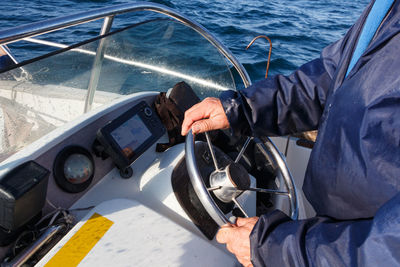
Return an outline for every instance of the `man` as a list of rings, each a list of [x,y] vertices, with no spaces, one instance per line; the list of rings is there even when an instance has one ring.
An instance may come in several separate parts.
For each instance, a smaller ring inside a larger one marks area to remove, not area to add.
[[[235,226],[223,226],[217,234],[217,241],[227,244],[227,249],[233,253],[244,266],[342,266],[400,266],[400,57],[400,1],[386,0],[377,0],[370,3],[361,16],[342,39],[325,48],[319,58],[305,64],[288,77],[278,75],[259,82],[239,92],[229,91],[223,93],[219,99],[209,97],[186,112],[181,134],[186,135],[190,128],[196,133],[210,130],[230,127],[235,134],[272,135],[282,135],[318,129],[319,133],[309,161],[303,188],[305,194],[317,213],[316,217],[299,221],[292,221],[279,210],[257,218],[239,219]]]

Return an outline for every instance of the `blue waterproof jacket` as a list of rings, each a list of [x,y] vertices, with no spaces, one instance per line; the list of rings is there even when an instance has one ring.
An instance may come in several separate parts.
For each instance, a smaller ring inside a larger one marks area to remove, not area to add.
[[[233,131],[238,134],[282,135],[318,129],[319,133],[309,161],[303,188],[307,198],[316,210],[317,217],[305,220],[293,221],[279,211],[261,216],[250,236],[251,244],[252,262],[256,266],[400,266],[400,0],[395,2],[366,50],[346,78],[345,74],[360,33],[372,4],[367,7],[361,16],[342,39],[325,48],[319,58],[307,63],[287,77],[278,75],[259,82],[239,92],[227,91],[220,96]]]

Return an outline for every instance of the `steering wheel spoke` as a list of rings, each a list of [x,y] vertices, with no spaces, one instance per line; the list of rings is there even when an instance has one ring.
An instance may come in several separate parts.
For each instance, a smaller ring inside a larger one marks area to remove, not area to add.
[[[290,195],[289,192],[285,191],[271,189],[257,188],[250,188],[246,189],[249,191],[253,191],[262,193],[271,194],[284,195],[288,196]]]
[[[206,189],[210,192],[223,188],[222,187],[222,186],[216,186],[212,187]]]
[[[243,155],[248,146],[250,142],[253,138],[252,137],[248,137],[245,142],[243,146],[235,160],[235,163],[238,163]]]
[[[212,159],[214,164],[215,170],[219,170],[218,164],[214,151],[210,138],[208,132],[205,132],[205,134],[207,142],[211,155]]]
[[[237,208],[241,211],[246,218],[249,218],[248,214],[247,214],[241,205],[236,198],[233,198],[232,200]]]

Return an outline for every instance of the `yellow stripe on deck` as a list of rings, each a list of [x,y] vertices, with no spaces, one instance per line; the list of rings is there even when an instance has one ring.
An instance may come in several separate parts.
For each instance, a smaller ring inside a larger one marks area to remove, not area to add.
[[[113,222],[106,218],[96,213],[95,212],[74,235],[67,242],[52,258],[45,266],[48,267],[55,266],[77,266],[97,243],[104,235],[113,224]]]

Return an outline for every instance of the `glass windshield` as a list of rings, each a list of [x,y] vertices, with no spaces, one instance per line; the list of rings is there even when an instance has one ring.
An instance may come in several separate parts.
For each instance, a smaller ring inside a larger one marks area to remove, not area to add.
[[[195,91],[200,98],[219,95],[221,90],[236,89],[230,66],[216,48],[195,31],[175,21],[167,19],[156,19],[131,26],[111,33],[102,39],[98,38],[62,52],[35,61],[13,70],[0,74],[0,161],[58,127],[84,113],[89,108],[85,104],[90,98],[88,91],[89,86],[95,90],[91,107],[93,109],[110,102],[123,95],[146,91],[166,91],[182,80],[187,82]]]

